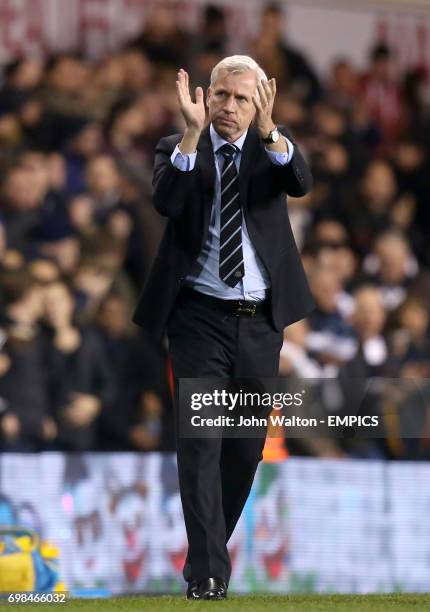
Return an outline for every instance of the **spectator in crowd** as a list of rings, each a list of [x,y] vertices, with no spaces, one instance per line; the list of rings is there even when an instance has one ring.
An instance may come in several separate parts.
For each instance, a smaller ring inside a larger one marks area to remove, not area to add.
[[[46,383],[47,367],[46,343],[37,324],[42,314],[43,304],[41,290],[25,269],[2,270],[0,285],[3,307],[0,362],[0,446],[2,450],[27,451],[39,450],[44,442],[49,443],[56,434],[56,427],[50,416],[48,396]]]
[[[258,61],[269,74],[276,78],[279,89],[288,88],[298,100],[306,105],[314,103],[321,97],[322,89],[316,74],[302,53],[295,49],[284,40],[285,29],[285,18],[284,11],[281,5],[271,2],[264,7],[261,15],[259,31],[255,39],[251,45],[252,49],[251,55]]]
[[[427,68],[424,66],[416,66],[411,69],[407,70],[403,78],[403,97],[404,101],[406,122],[408,125],[408,132],[416,143],[428,148],[430,144],[430,115],[427,100],[426,88],[427,78]]]
[[[38,226],[39,214],[39,210],[43,196],[32,182],[30,174],[26,169],[17,164],[15,164],[6,169],[3,177],[1,195],[1,205],[3,225],[5,231],[6,241],[9,249],[13,249],[23,252],[27,249],[33,234]]]
[[[210,85],[210,75],[212,67],[228,54],[227,49],[229,44],[227,26],[227,21],[223,7],[209,4],[204,8],[204,12],[202,16],[202,24],[200,32],[194,36],[192,44],[193,51],[191,56],[192,62],[192,68],[191,72],[195,82],[201,84],[205,90]]]
[[[219,6],[209,4],[204,8],[203,15],[203,25],[201,33],[197,38],[195,51],[199,53],[200,51],[209,50],[215,51],[223,57],[227,50],[227,45],[229,44],[227,26],[227,19],[223,8]]]
[[[121,282],[118,276],[118,268],[123,260],[123,255],[121,247],[114,241],[108,238],[103,238],[98,235],[97,246],[95,251],[88,249],[86,256],[81,258],[75,271],[72,278],[72,283],[77,299],[77,318],[84,323],[91,323],[93,320],[105,296]],[[108,257],[104,258],[102,249],[108,246],[112,247]]]
[[[93,71],[91,64],[77,53],[64,53],[52,57],[48,62],[44,90],[44,98],[47,111],[52,118],[56,118],[58,126],[68,126],[67,119],[71,117],[95,117],[96,113],[94,102],[91,98],[93,90],[91,86]]]
[[[331,73],[327,91],[327,98],[331,103],[344,112],[348,113],[355,103],[360,91],[359,75],[352,63],[347,57],[343,57],[336,60],[331,67]]]
[[[43,75],[43,64],[39,59],[30,57],[14,60],[5,66],[3,73],[4,83],[0,90],[0,112],[13,114],[20,110],[26,103],[34,90],[40,85]]]
[[[417,261],[412,252],[407,238],[401,233],[395,230],[390,230],[379,235],[371,252],[364,262],[364,270],[368,274],[368,279],[381,288],[385,307],[389,311],[394,310],[404,302],[408,294],[425,298],[429,283],[428,273],[420,271]]]
[[[363,286],[354,292],[355,309],[352,318],[352,325],[358,339],[357,355],[353,358],[362,367],[363,377],[388,375],[387,364],[390,356],[388,344],[383,334],[386,321],[387,312],[384,306],[382,293],[378,288],[370,286]]]
[[[138,102],[140,100],[123,98],[113,107],[107,121],[108,140],[114,150],[119,155],[126,154],[131,157],[139,156],[139,151],[148,123],[148,119],[145,115],[143,105]],[[143,163],[147,162],[141,152],[139,162]]]
[[[163,443],[169,441],[169,421],[172,432],[169,392],[166,382],[166,354],[143,334],[133,335],[130,322],[130,313],[127,303],[119,293],[111,292],[102,300],[96,320],[105,354],[109,361],[116,391],[115,395],[102,416],[103,439],[104,447],[115,450],[133,448],[137,450],[159,450],[166,447]]]
[[[363,75],[361,84],[364,100],[371,114],[381,131],[383,145],[389,145],[398,137],[404,125],[404,108],[402,103],[400,83],[395,71],[393,50],[384,43],[379,43],[372,48],[370,55],[370,65],[367,74]]]
[[[145,249],[142,243],[141,237],[143,233],[142,219],[134,202],[130,202],[125,199],[121,187],[121,177],[114,159],[110,156],[105,154],[96,156],[88,163],[87,172],[87,185],[93,208],[92,214],[95,224],[106,228],[107,232],[125,245],[126,251],[124,264],[132,279],[137,284],[143,280],[145,275]]]
[[[178,25],[174,5],[164,0],[160,0],[153,7],[148,17],[140,34],[132,41],[131,45],[146,54],[150,62],[158,66],[187,66],[189,57],[188,48],[189,48],[187,35]]]
[[[121,88],[115,97],[117,102],[122,98],[132,97],[140,95],[148,90],[153,80],[154,74],[154,68],[153,64],[149,59],[143,49],[130,43],[122,52],[119,57],[120,63],[120,71],[122,77]]]
[[[70,122],[69,134],[67,136],[64,146],[64,151],[66,167],[66,183],[65,188],[67,195],[72,196],[80,194],[85,191],[86,186],[85,179],[86,168],[89,161],[94,157],[102,153],[103,141],[103,135],[102,128],[100,123],[83,118],[78,118]]]
[[[311,288],[316,304],[315,310],[308,318],[310,330],[307,336],[307,348],[310,353],[323,368],[322,375],[334,376],[342,364],[350,360],[356,351],[356,343],[352,328],[344,319],[341,314],[337,303],[341,287],[340,280],[328,268],[315,268],[310,274]]]
[[[398,310],[398,327],[393,333],[393,356],[399,360],[402,371],[405,372],[419,371],[419,377],[430,378],[430,355],[429,314],[423,301],[416,298],[408,297]]]
[[[414,242],[415,251],[421,262],[428,265],[430,260],[427,246],[430,239],[430,215],[429,208],[426,204],[428,196],[427,179],[429,172],[429,161],[425,149],[419,141],[413,140],[409,135],[399,140],[393,151],[392,161],[400,194],[403,200],[403,207],[399,209],[404,230],[409,233]]]
[[[57,281],[44,288],[45,322],[50,332],[52,343],[49,359],[49,376],[48,385],[52,412],[58,425],[58,441],[61,446],[69,450],[90,450],[96,447],[101,414],[107,409],[113,400],[114,388],[112,377],[112,366],[108,360],[99,336],[93,328],[77,326],[74,320],[75,301],[71,289],[63,281]]]
[[[430,447],[429,442],[430,434],[428,414],[430,387],[428,380],[430,376],[430,355],[429,314],[425,302],[418,298],[408,297],[396,312],[397,325],[391,337],[392,349],[392,357],[397,364],[399,378],[387,380],[381,400],[387,433],[386,446],[386,456],[390,458],[428,460],[430,456]]]
[[[331,241],[316,243],[314,246],[314,253],[313,266],[324,268],[328,270],[330,275],[338,281],[339,289],[336,296],[336,306],[343,319],[347,320],[354,309],[354,301],[351,294],[351,291],[358,268],[358,263],[356,255],[347,242],[333,242],[335,234],[331,231]],[[330,236],[330,235],[324,228],[330,228],[330,223],[337,233],[342,226],[328,220],[315,226],[317,237],[320,226],[324,233],[320,231],[320,235]],[[343,232],[337,236],[343,235]]]
[[[382,159],[375,159],[368,164],[358,187],[357,191],[346,205],[346,212],[349,222],[354,246],[362,256],[369,252],[376,236],[390,227],[394,224],[394,217],[393,213],[396,201],[397,191],[397,184],[393,168],[389,162]]]

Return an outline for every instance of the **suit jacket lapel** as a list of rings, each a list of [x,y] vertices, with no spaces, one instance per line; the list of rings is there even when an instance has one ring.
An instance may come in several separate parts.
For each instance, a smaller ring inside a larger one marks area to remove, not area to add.
[[[204,226],[209,227],[210,216],[214,195],[216,175],[214,154],[210,135],[209,126],[207,126],[202,133],[197,146],[198,155],[197,156],[197,161],[201,171],[202,179],[202,184],[204,204]]]
[[[251,127],[250,127],[247,134],[242,151],[242,154],[239,172],[239,192],[243,209],[246,208],[248,192],[249,181],[254,161],[259,152],[259,140],[257,132]]]

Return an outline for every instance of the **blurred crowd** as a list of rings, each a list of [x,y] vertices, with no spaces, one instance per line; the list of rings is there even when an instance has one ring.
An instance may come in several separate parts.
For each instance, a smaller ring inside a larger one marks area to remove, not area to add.
[[[348,404],[349,381],[377,377],[386,385],[374,392],[373,407],[385,415],[386,437],[382,440],[331,440],[285,441],[290,451],[310,455],[430,459],[430,338],[429,334],[430,280],[430,207],[428,202],[430,129],[427,74],[422,65],[399,71],[394,50],[380,41],[370,49],[366,71],[358,70],[348,57],[338,58],[327,75],[316,74],[311,59],[289,43],[288,19],[276,4],[263,6],[257,35],[239,50],[227,34],[226,16],[219,6],[203,5],[199,31],[181,30],[171,3],[159,3],[149,15],[140,34],[115,53],[95,63],[75,52],[63,53],[42,60],[31,57],[17,58],[3,67],[0,94],[0,449],[5,450],[161,450],[173,448],[171,382],[166,351],[130,322],[130,316],[156,250],[165,222],[151,207],[152,151],[160,137],[184,130],[176,99],[175,82],[179,66],[188,70],[194,85],[208,86],[211,67],[230,52],[248,52],[277,82],[275,121],[288,126],[312,166],[315,182],[312,192],[301,199],[289,198],[289,213],[318,307],[312,316],[286,329],[279,373],[318,380],[317,393],[332,411]],[[413,404],[422,434],[402,441],[401,430]]]

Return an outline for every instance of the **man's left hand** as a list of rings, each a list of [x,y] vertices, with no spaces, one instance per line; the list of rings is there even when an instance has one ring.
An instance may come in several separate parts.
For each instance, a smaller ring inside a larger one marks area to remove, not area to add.
[[[258,131],[261,138],[267,138],[270,132],[276,128],[276,126],[272,119],[273,106],[276,93],[276,81],[274,77],[269,80],[262,80],[257,86],[256,94],[253,97],[253,102],[256,108],[255,121],[255,126]]]

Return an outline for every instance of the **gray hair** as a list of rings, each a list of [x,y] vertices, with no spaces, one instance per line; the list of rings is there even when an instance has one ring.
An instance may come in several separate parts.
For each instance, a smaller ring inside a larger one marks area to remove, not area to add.
[[[238,73],[250,70],[254,71],[258,81],[267,80],[267,75],[255,60],[249,56],[243,55],[235,55],[226,57],[216,64],[212,70],[211,75],[210,83],[211,87],[217,81],[220,71],[225,70],[230,73],[238,72]]]

